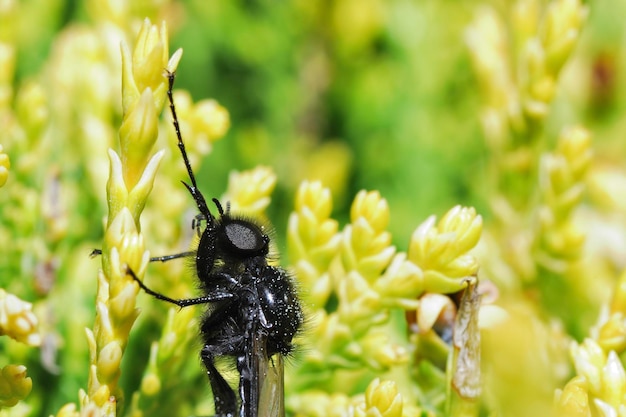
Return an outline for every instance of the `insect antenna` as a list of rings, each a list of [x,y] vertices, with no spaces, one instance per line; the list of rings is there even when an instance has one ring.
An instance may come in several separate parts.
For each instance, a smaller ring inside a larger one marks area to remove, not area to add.
[[[216,198],[213,198],[212,200],[216,207],[220,216],[223,216],[225,212],[224,211],[220,201]],[[226,214],[228,215],[230,212],[230,203],[231,202],[227,201],[226,206]]]
[[[200,212],[206,219],[210,227],[214,224],[214,217],[211,213],[203,196],[197,186],[196,181],[186,150],[182,137],[173,98],[173,88],[175,77],[175,72],[166,70],[168,81],[168,89],[167,94],[171,113],[180,151],[182,156],[190,179],[191,185],[183,181],[182,182],[193,197]]]

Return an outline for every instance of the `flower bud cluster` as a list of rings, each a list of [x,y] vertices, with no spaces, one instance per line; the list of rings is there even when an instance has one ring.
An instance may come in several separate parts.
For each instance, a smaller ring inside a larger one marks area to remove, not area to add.
[[[585,236],[577,227],[572,211],[580,204],[585,190],[584,179],[592,158],[591,137],[588,131],[581,127],[564,128],[559,137],[556,149],[553,153],[544,155],[541,161],[539,186],[542,194],[543,204],[539,209],[540,231],[538,235],[540,239],[539,243],[540,251],[544,254],[540,259],[550,258],[558,260],[577,260],[580,255]]]
[[[296,195],[295,210],[289,217],[288,232],[288,252],[291,265],[300,283],[306,290],[302,295],[305,306],[309,306],[315,311],[323,309],[332,291],[330,276],[328,269],[331,261],[335,255],[339,245],[338,224],[336,220],[330,218],[332,207],[332,198],[329,189],[323,187],[320,182],[309,182],[305,181],[300,186]]]
[[[220,201],[225,203],[229,203],[232,211],[238,213],[253,217],[263,216],[266,209],[270,203],[270,196],[276,184],[276,176],[272,170],[267,167],[260,166],[248,171],[240,172],[234,171],[230,173],[227,191]]]
[[[305,393],[293,396],[288,403],[289,408],[296,410],[302,415],[313,417],[339,416],[350,417],[409,417],[421,415],[422,410],[405,402],[404,397],[399,393],[396,382],[390,381],[382,381],[377,377],[368,384],[365,393],[350,397],[344,394],[335,393],[330,395],[320,391],[309,390]]]
[[[479,9],[475,20],[466,32],[466,39],[475,70],[485,94],[487,102],[483,117],[483,126],[489,142],[497,147],[501,147],[515,135],[525,134],[538,122],[542,121],[547,116],[550,103],[554,96],[560,71],[578,42],[582,25],[586,19],[588,9],[578,0],[552,0],[543,11],[536,0],[521,0],[514,3],[510,11],[513,24],[511,28],[507,27],[494,9],[484,6]]]
[[[26,367],[19,365],[5,365],[0,371],[0,409],[7,407],[14,407],[19,401],[24,399],[30,392],[32,388],[32,382],[31,378],[26,376]]]
[[[452,293],[462,290],[465,286],[463,278],[475,275],[479,269],[476,259],[468,253],[478,242],[482,229],[482,217],[476,213],[475,208],[456,206],[449,210],[436,224],[436,219],[433,215],[420,225],[412,235],[408,252],[408,259],[422,270],[423,290],[432,293]]]
[[[38,331],[38,320],[32,311],[32,304],[21,300],[13,294],[8,293],[0,288],[0,335],[6,335],[20,342],[33,346],[39,346],[41,343],[41,337]]]
[[[147,414],[145,410],[150,410],[156,404],[166,405],[167,401],[161,400],[162,396],[167,395],[181,380],[180,376],[188,365],[190,353],[195,347],[197,328],[197,319],[198,309],[190,307],[183,309],[173,307],[168,309],[166,320],[159,340],[152,343],[147,367],[144,372],[141,382],[139,391],[134,394],[130,406],[129,415],[138,416]]]
[[[555,400],[557,416],[622,416],[626,415],[626,410],[624,406],[626,399],[626,372],[622,363],[615,351],[606,351],[592,339],[586,339],[580,344],[572,341],[571,356],[574,362],[577,375],[567,383],[563,389],[557,391]]]
[[[401,394],[399,394],[396,383],[389,381],[381,381],[378,379],[374,379],[367,388],[365,394],[365,401],[354,407],[354,417],[403,417],[403,400]]]
[[[107,187],[109,210],[102,254],[102,270],[99,274],[96,307],[97,314],[93,330],[87,330],[91,362],[88,391],[89,401],[100,407],[105,407],[112,395],[119,402],[122,398],[118,384],[121,362],[131,328],[138,314],[135,304],[138,287],[130,275],[129,269],[139,278],[143,277],[149,258],[140,229],[140,216],[152,187],[163,151],[150,155],[158,134],[158,115],[163,105],[168,86],[162,70],[175,71],[182,52],[178,50],[168,62],[168,44],[167,31],[164,24],[158,27],[146,20],[141,28],[132,56],[126,46],[122,46],[122,82],[123,120],[119,133],[121,154],[109,150],[110,175]]]
[[[437,224],[433,216],[416,230],[411,240],[408,253],[397,252],[391,244],[391,234],[386,230],[389,220],[389,206],[379,193],[362,191],[357,195],[351,207],[351,221],[342,231],[338,231],[337,222],[331,218],[331,193],[318,182],[304,182],[298,191],[295,212],[290,216],[288,232],[289,259],[301,286],[306,314],[312,324],[307,352],[301,368],[303,381],[312,374],[325,375],[332,380],[332,371],[366,367],[375,371],[381,371],[408,361],[409,357],[406,348],[393,342],[391,336],[393,332],[388,326],[391,309],[420,310],[423,316],[433,316],[429,331],[441,311],[440,304],[421,303],[420,297],[426,290],[436,297],[440,293],[455,292],[465,288],[465,278],[477,272],[477,262],[467,253],[477,244],[482,228],[482,220],[472,208],[454,207]],[[366,394],[366,401],[352,409],[355,415],[402,415],[401,401],[391,394],[390,384],[373,384]],[[320,415],[331,406],[346,407],[350,404],[349,397],[318,394],[320,399],[314,401],[316,411],[311,411],[310,415]],[[378,398],[374,392],[385,392],[385,400],[374,406]],[[449,302],[450,298],[440,295]]]
[[[0,336],[6,335],[20,342],[33,346],[39,346],[41,343],[41,337],[38,331],[38,322],[37,318],[32,311],[32,304],[21,300],[12,294],[8,293],[4,290],[0,288]],[[32,382],[31,378],[26,376],[26,367],[22,365],[6,365],[0,371],[0,409],[7,407],[12,407],[25,398],[30,393],[32,386]]]

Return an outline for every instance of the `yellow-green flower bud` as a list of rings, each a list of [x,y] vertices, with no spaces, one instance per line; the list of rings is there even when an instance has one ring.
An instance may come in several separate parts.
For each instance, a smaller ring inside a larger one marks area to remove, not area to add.
[[[107,221],[107,226],[110,225],[122,208],[126,206],[128,198],[128,188],[127,188],[124,180],[121,161],[119,155],[110,148],[108,152],[110,164],[110,175],[107,184],[107,198],[109,211]]]
[[[32,304],[21,300],[13,294],[8,293],[0,288],[0,335],[6,335],[20,342],[33,346],[38,346],[41,342],[41,336],[37,332],[38,322],[37,318],[32,311]]]
[[[603,390],[601,396],[602,400],[613,406],[617,410],[623,403],[624,394],[626,394],[626,373],[620,360],[615,351],[610,351],[607,359],[606,364],[603,368]]]
[[[386,381],[382,382],[377,378],[369,384],[365,394],[365,403],[357,406],[354,413],[355,417],[401,417],[403,409],[403,402],[401,394],[398,391],[396,383],[392,381]]]
[[[106,398],[100,402],[94,397],[89,398],[85,392],[81,390],[79,394],[81,406],[80,411],[76,411],[76,407],[72,404],[65,405],[59,412],[56,417],[116,417],[116,406],[117,402],[114,396]]]
[[[238,172],[234,171],[230,173],[227,193],[223,196],[222,200],[230,203],[232,211],[242,212],[252,216],[259,216],[263,214],[270,202],[270,196],[276,184],[276,176],[271,169],[267,167],[260,166],[250,171]]]
[[[10,105],[13,95],[13,91],[12,84],[15,70],[16,54],[14,45],[8,43],[0,42],[0,109],[4,109]]]
[[[137,37],[132,57],[133,71],[133,75],[139,91],[149,88],[156,89],[162,82],[163,69],[166,68],[168,61],[168,39],[166,23],[163,20],[160,29],[156,25],[152,25],[149,19],[145,19]]]
[[[4,407],[12,407],[16,405],[18,401],[23,400],[30,392],[32,388],[32,382],[31,378],[26,376],[26,367],[19,365],[5,365],[0,372],[0,410]]]
[[[591,147],[592,143],[592,138],[590,132],[586,129],[580,126],[571,126],[563,129],[559,137],[557,144],[557,153],[563,155],[569,163],[569,168],[572,172],[573,177],[577,179],[581,178],[585,173],[590,164],[593,157],[593,152]]]
[[[613,417],[617,416],[622,417],[625,413],[618,413],[618,409],[600,399],[595,399],[594,402],[595,408],[597,411],[597,415],[601,417]],[[623,406],[620,407],[620,411],[623,410]]]
[[[10,161],[8,154],[4,153],[2,145],[0,145],[0,188],[6,184],[8,177],[10,166],[11,166]]]
[[[50,117],[48,98],[44,85],[38,83],[33,81],[29,81],[20,88],[16,101],[16,110],[22,126],[26,131],[30,140],[38,139],[42,130],[47,124]]]
[[[587,382],[585,378],[579,375],[569,381],[562,391],[558,390],[556,394],[556,417],[591,417],[592,415],[590,407]]]
[[[467,207],[455,206],[442,217],[438,224],[439,233],[455,233],[455,249],[459,252],[465,252],[471,249],[477,244],[481,234],[482,228],[482,217],[478,215],[473,207]]]
[[[392,367],[407,363],[409,358],[408,352],[405,347],[392,342],[387,332],[383,330],[378,329],[369,331],[359,342],[362,352],[362,361],[368,365],[371,369],[381,370],[388,369]]]
[[[586,19],[588,12],[586,7],[578,0],[557,0],[550,3],[547,8],[546,16],[542,23],[541,39],[547,50],[549,58],[548,61],[550,71],[555,75],[560,69],[569,56],[578,37],[582,25]]]
[[[148,396],[153,396],[159,393],[161,389],[161,382],[157,375],[153,373],[148,373],[143,377],[141,384],[141,392]]]
[[[125,115],[124,120],[119,132],[120,137],[121,157],[125,183],[127,188],[132,189],[138,180],[146,165],[152,148],[158,136],[158,121],[157,108],[155,107],[153,94],[151,89],[147,88],[142,93],[139,99],[130,107]]]
[[[348,411],[351,405],[350,400],[345,394],[339,393],[330,394],[319,390],[310,389],[300,394],[297,394],[287,399],[289,408],[298,411],[298,416],[317,416],[334,417],[349,416]]]
[[[117,341],[111,341],[102,348],[99,353],[96,364],[100,380],[107,381],[113,378],[121,372],[122,347],[120,345]]]
[[[159,28],[146,19],[141,27],[132,56],[126,45],[122,43],[122,57],[123,111],[125,115],[146,89],[151,89],[154,93],[154,107],[160,110],[164,102],[168,86],[163,74],[164,69],[174,73],[182,52],[177,51],[168,62],[168,35],[165,21]]]
[[[138,311],[135,307],[135,300],[137,295],[138,289],[136,286],[124,277],[125,285],[121,286],[121,290],[117,293],[112,295],[109,301],[109,313],[113,322],[117,328],[117,332],[121,334],[126,334],[130,332],[130,328],[138,314]]]
[[[332,208],[332,201],[330,190],[322,186],[321,182],[312,182],[304,181],[298,189],[296,197],[295,210],[289,217],[288,230],[288,250],[291,261],[299,280],[306,289],[304,296],[308,305],[317,308],[324,306],[332,290],[332,285],[328,268],[331,261],[336,255],[341,236],[337,233],[338,223],[334,220],[329,218]]]
[[[389,208],[386,200],[382,198],[377,191],[369,192],[361,190],[355,198],[351,208],[351,219],[354,223],[361,217],[365,218],[374,231],[381,232],[385,230],[389,222]]]
[[[466,32],[465,39],[469,49],[475,71],[484,90],[489,108],[497,109],[496,113],[500,113],[507,108],[511,99],[512,81],[509,76],[510,72],[507,57],[508,52],[506,43],[507,33],[506,28],[497,15],[494,9],[482,6],[478,11],[475,19]]]
[[[579,204],[585,191],[584,178],[592,158],[591,139],[589,132],[578,126],[563,129],[559,137],[557,147],[554,153],[544,155],[541,160],[540,171],[540,186],[544,202],[539,212],[539,218],[542,229],[540,244],[542,249],[550,256],[563,259],[576,259],[580,254],[585,237],[571,217],[573,209]],[[546,259],[550,265],[555,262]]]
[[[424,291],[441,293],[454,292],[464,289],[463,278],[477,274],[478,265],[474,257],[466,253],[478,243],[482,229],[482,217],[476,214],[475,209],[456,206],[443,216],[439,223],[435,226],[435,217],[431,216],[416,229],[412,236],[408,252],[408,259],[416,264],[423,272]]]
[[[196,142],[202,144],[209,144],[223,137],[230,127],[230,119],[228,111],[222,106],[214,100],[202,100],[195,105],[189,117],[189,124],[196,137]],[[209,149],[199,150],[203,154],[207,153]]]
[[[597,341],[604,351],[610,351],[623,352],[626,348],[626,320],[622,312],[616,312],[611,314],[607,321],[602,324],[598,332]]]
[[[197,327],[197,311],[192,308],[181,309],[169,308],[168,313],[167,320],[165,324],[159,344],[159,360],[163,362],[168,362],[171,357],[176,357],[185,346],[187,342],[194,339],[194,332]]]
[[[384,273],[374,283],[374,289],[379,293],[382,298],[381,303],[387,307],[397,307],[409,310],[416,310],[419,305],[417,298],[423,291],[423,286],[424,278],[422,270],[412,262],[406,260],[406,254],[402,253],[398,253],[394,257]]]
[[[124,207],[112,221],[105,233],[105,248],[116,249],[118,259],[113,260],[113,253],[111,253],[112,262],[117,263],[111,269],[113,273],[118,273],[126,277],[126,269],[124,264],[126,264],[139,276],[143,275],[147,264],[146,253],[145,253],[143,237],[138,231],[133,218],[128,208]],[[129,276],[128,281],[133,281]],[[118,258],[123,255],[123,259]],[[110,271],[104,271],[108,274]]]
[[[570,353],[574,362],[577,374],[585,377],[588,382],[591,391],[597,393],[601,391],[602,383],[602,368],[605,363],[605,356],[603,351],[599,345],[592,339],[585,339],[581,345],[573,343],[570,349]]]
[[[289,217],[288,238],[289,252],[292,260],[305,259],[313,263],[318,272],[326,270],[330,261],[336,254],[340,238],[337,233],[338,227],[337,221],[329,218],[332,210],[332,198],[329,189],[322,186],[321,182],[312,182],[304,181],[300,186],[296,194],[295,212]]]
[[[372,313],[380,309],[380,298],[377,292],[370,288],[369,284],[360,274],[355,271],[350,271],[347,275],[343,276],[338,284],[337,293],[340,300],[338,311],[342,321],[351,325],[355,333],[359,333],[362,330],[357,328],[359,321],[369,317],[368,323],[360,323],[370,326],[376,321],[371,317]]]
[[[80,417],[80,414],[77,412],[76,407],[77,409],[76,404],[72,403],[68,403],[62,407],[61,408],[56,415],[56,417]]]
[[[309,352],[307,360],[313,364],[319,366],[326,366],[329,362],[329,356],[338,356],[333,352],[342,352],[353,339],[351,327],[339,321],[339,316],[336,314],[328,314],[322,309],[318,309],[311,318],[311,322],[315,323],[315,327],[312,331],[313,340],[317,341],[316,345],[317,349]],[[340,358],[343,363],[346,363],[346,359]]]
[[[395,252],[395,248],[391,244],[391,234],[385,230],[389,219],[389,209],[387,203],[378,192],[369,192],[361,191],[356,196],[351,209],[351,217],[352,223],[345,228],[342,234],[341,249],[341,265],[336,265],[337,269],[333,268],[335,274],[339,277],[352,270],[357,271],[370,282],[373,282],[388,265]]]
[[[144,208],[147,199],[153,187],[155,178],[162,158],[165,152],[164,150],[160,150],[150,158],[138,181],[130,191],[127,198],[126,206],[129,208],[137,226],[139,226],[139,217]]]
[[[511,17],[512,25],[514,29],[515,42],[516,48],[524,44],[532,37],[536,35],[539,20],[540,8],[539,0],[519,0],[512,6]]]
[[[328,188],[324,188],[321,182],[317,181],[310,182],[305,180],[298,189],[296,196],[295,209],[297,212],[301,211],[306,207],[313,213],[314,213],[317,219],[325,219],[330,216],[332,209],[332,197]]]

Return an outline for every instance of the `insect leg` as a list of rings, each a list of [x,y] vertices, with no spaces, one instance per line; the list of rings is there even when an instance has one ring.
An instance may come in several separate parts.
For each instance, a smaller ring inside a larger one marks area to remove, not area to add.
[[[201,358],[205,366],[213,394],[215,407],[215,411],[218,416],[225,416],[234,417],[237,410],[237,401],[235,393],[223,377],[215,367],[213,354],[211,352],[213,348],[209,345],[205,345],[201,351]]]
[[[182,258],[195,255],[195,251],[187,251],[180,253],[162,256],[155,257],[151,257],[149,261],[152,262],[164,262],[175,259]],[[103,254],[101,249],[95,249],[88,255],[92,258]]]
[[[196,215],[192,221],[191,225],[192,229],[196,230],[196,232],[199,238],[201,236],[201,232],[202,222],[204,221],[208,221],[205,216],[205,215],[201,213]]]
[[[165,262],[173,259],[177,259],[191,256],[195,255],[195,251],[185,251],[187,252],[183,252],[175,254],[167,255],[163,256],[153,257],[150,258],[150,262]]]
[[[265,373],[267,369],[260,369],[267,366],[267,354],[266,349],[267,335],[264,331],[260,331],[260,327],[256,320],[256,314],[253,313],[251,308],[246,315],[248,319],[244,336],[244,350],[243,354],[237,357],[237,365],[240,375],[239,392],[241,400],[240,417],[258,417],[259,411],[259,399],[261,392],[261,373]]]
[[[198,304],[205,304],[207,303],[232,299],[235,295],[225,292],[220,292],[205,296],[188,299],[173,299],[150,289],[138,278],[132,269],[127,268],[127,274],[131,276],[146,293],[156,298],[176,305],[182,308],[188,306]]]

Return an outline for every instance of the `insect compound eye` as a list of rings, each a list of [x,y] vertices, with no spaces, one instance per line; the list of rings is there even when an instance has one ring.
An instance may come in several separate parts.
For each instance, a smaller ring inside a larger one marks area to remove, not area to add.
[[[244,256],[248,256],[257,254],[261,254],[265,255],[267,253],[268,237],[262,231],[260,227],[250,222],[243,220],[230,220],[223,225],[223,235],[227,249],[233,252],[232,254],[240,254]]]

